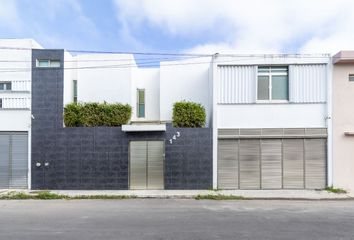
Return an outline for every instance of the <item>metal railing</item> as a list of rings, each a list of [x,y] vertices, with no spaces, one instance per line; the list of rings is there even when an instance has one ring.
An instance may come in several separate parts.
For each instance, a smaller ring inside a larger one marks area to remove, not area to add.
[[[31,81],[29,80],[13,80],[12,82],[11,80],[12,87],[11,91],[31,91]]]
[[[31,103],[31,98],[27,98],[23,97],[19,98],[1,98],[0,96],[0,109],[30,109]]]

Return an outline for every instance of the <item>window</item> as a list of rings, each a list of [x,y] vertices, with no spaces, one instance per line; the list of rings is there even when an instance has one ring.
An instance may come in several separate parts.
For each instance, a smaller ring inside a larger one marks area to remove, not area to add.
[[[53,67],[55,68],[60,67],[60,60],[56,60],[42,59],[37,59],[37,67],[42,68]]]
[[[0,108],[3,108],[2,98],[0,98]]]
[[[354,81],[354,74],[349,74],[349,81]]]
[[[8,91],[12,89],[12,85],[11,82],[0,82],[0,91],[6,91],[6,90]]]
[[[73,80],[73,102],[76,103],[77,103],[78,99],[77,90],[77,80]]]
[[[287,101],[288,99],[288,69],[287,67],[275,66],[276,67],[262,66],[258,68],[258,72],[257,95],[257,100],[262,101]]]
[[[144,118],[145,116],[145,90],[143,89],[138,89],[137,92],[137,117],[140,118]]]

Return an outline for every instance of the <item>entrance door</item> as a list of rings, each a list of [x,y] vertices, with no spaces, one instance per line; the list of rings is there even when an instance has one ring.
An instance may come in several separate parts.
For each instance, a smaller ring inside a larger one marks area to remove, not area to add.
[[[164,172],[163,170],[164,166],[163,162],[164,158],[164,141],[131,141],[130,144],[130,189],[164,189]]]

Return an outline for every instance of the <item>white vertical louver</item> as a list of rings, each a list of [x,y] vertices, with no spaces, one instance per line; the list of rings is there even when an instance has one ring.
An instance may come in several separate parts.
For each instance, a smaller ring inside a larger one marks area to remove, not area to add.
[[[218,103],[223,104],[255,103],[256,86],[257,70],[257,66],[218,66]]]
[[[302,65],[289,65],[289,101],[295,103],[315,103],[326,102],[326,81],[327,77],[325,64],[306,64]]]

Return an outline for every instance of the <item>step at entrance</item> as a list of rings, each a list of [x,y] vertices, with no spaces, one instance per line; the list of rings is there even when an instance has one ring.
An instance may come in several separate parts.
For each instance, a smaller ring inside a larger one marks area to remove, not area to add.
[[[130,178],[130,189],[164,189],[164,141],[131,141],[129,146],[130,162],[129,176]]]

